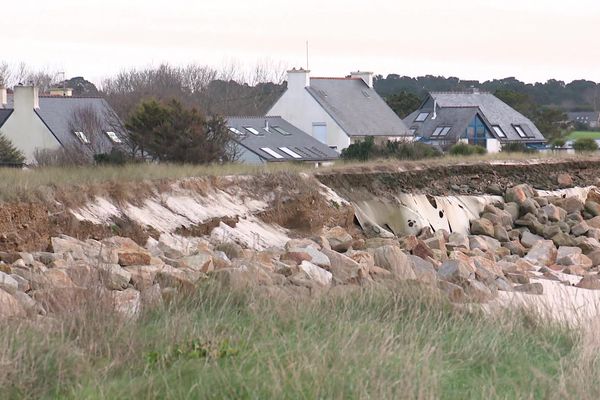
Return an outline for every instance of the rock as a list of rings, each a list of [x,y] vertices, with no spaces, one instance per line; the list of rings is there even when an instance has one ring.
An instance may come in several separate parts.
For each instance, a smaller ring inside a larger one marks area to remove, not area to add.
[[[530,186],[525,184],[521,184],[507,189],[505,193],[505,199],[506,203],[514,202],[520,205],[529,198],[533,198],[535,194]]]
[[[506,273],[505,276],[508,281],[518,284],[526,284],[530,283],[530,278],[522,273]]]
[[[464,291],[462,287],[447,281],[438,281],[437,284],[438,288],[446,295],[451,302],[459,303],[464,302],[466,297]]]
[[[586,236],[592,238],[596,240],[599,240],[600,238],[600,229],[595,228],[591,228],[586,232]]]
[[[513,292],[514,290],[512,285],[503,277],[498,277],[495,282],[495,285],[498,290],[508,292]]]
[[[552,240],[557,247],[564,246],[574,246],[577,244],[574,238],[567,234],[563,232],[561,232],[552,237]]]
[[[548,217],[549,221],[555,222],[562,221],[566,218],[567,212],[561,208],[556,206],[552,204],[549,204],[542,208],[542,210],[545,214]]]
[[[16,274],[11,274],[10,277],[14,279],[17,282],[18,286],[18,290],[22,292],[26,292],[30,291],[31,287],[29,281],[22,277]]]
[[[447,242],[445,248],[443,247],[439,250],[446,250],[451,251],[457,249],[462,249],[469,250],[469,237],[457,232],[453,232],[455,233],[450,234]]]
[[[540,283],[528,283],[530,284],[518,285],[514,287],[514,291],[519,292],[536,295],[542,295],[543,293],[543,285]]]
[[[557,181],[558,185],[562,188],[568,188],[573,186],[573,181],[572,177],[568,174],[564,173],[562,173],[557,176]]]
[[[40,304],[43,309],[49,313],[56,313],[73,312],[81,309],[88,304],[95,306],[102,303],[104,300],[102,291],[90,291],[89,289],[74,287],[68,288],[56,288],[37,290],[31,291],[31,297]]]
[[[155,278],[155,283],[158,283],[162,289],[173,288],[183,292],[190,293],[195,290],[195,284],[197,280],[197,277],[187,273],[183,270],[177,269],[167,265],[159,270]],[[234,268],[225,268],[225,269],[213,271],[212,275],[221,271],[227,271],[234,270]]]
[[[149,288],[153,286],[156,276],[162,269],[162,267],[156,266],[132,266],[123,268],[131,275],[131,282],[137,291],[142,291]]]
[[[318,267],[318,266],[307,261],[304,261],[299,265],[300,269],[306,273],[311,279],[317,282],[323,286],[331,286],[333,276],[331,272],[325,270],[325,269]]]
[[[19,283],[16,279],[9,275],[3,272],[0,272],[0,289],[5,291],[10,294],[14,294],[19,288]]]
[[[128,287],[129,283],[131,279],[131,273],[126,270],[119,265],[115,264],[102,264],[98,269],[100,274],[100,278],[102,282],[107,289],[114,290],[123,290]]]
[[[398,246],[398,242],[396,239],[390,238],[384,238],[378,237],[376,238],[371,238],[367,239],[365,245],[367,249],[376,249],[380,247],[387,246]]]
[[[526,231],[522,234],[521,243],[524,247],[529,248],[533,247],[535,244],[539,242],[544,240],[544,238]]]
[[[13,296],[19,303],[25,311],[29,316],[34,316],[40,314],[45,314],[45,312],[41,306],[34,300],[30,296],[23,292],[18,291],[13,294]]]
[[[494,238],[501,242],[509,242],[510,238],[506,228],[500,225],[495,225],[494,228]]]
[[[410,252],[417,246],[418,242],[419,241],[417,237],[413,235],[406,235],[408,236],[404,236],[399,239],[399,245],[401,249]]]
[[[585,202],[585,210],[595,217],[596,217],[600,216],[600,204],[594,201],[590,200],[589,200]]]
[[[26,311],[20,303],[14,296],[2,289],[0,289],[0,318],[26,317]]]
[[[575,240],[575,246],[581,248],[584,254],[588,254],[594,251],[599,250],[600,250],[600,242],[597,240],[592,238],[586,237],[577,237]]]
[[[539,266],[548,266],[554,264],[556,260],[557,252],[553,242],[548,240],[544,240],[538,242],[531,248],[527,254],[524,259],[530,262]]]
[[[568,214],[576,213],[579,214],[584,208],[584,204],[581,200],[576,197],[572,196],[562,199],[561,206],[564,210],[565,209]]]
[[[280,258],[280,261],[286,263],[286,264],[297,265],[304,261],[309,261],[311,260],[311,256],[306,252],[302,251],[296,251],[292,252],[287,252],[283,254]]]
[[[511,254],[516,255],[520,257],[524,257],[525,253],[526,255],[527,249],[517,240],[513,241],[511,241],[503,243],[503,247],[507,248],[511,253]]]
[[[142,309],[150,309],[158,307],[163,304],[163,299],[161,289],[159,284],[155,284],[151,286],[144,289],[140,291]]]
[[[531,213],[532,215],[536,215],[539,205],[532,199],[526,199],[524,202],[519,205],[519,209],[521,217]]]
[[[493,299],[494,295],[492,291],[483,283],[476,280],[469,280],[465,285],[464,291],[468,298],[473,301],[482,303]]]
[[[600,229],[600,216],[597,216],[587,220],[586,222],[591,228]]]
[[[581,264],[582,250],[578,247],[562,246],[558,248],[556,264],[566,266],[577,265]]]
[[[82,261],[75,262],[67,268],[64,269],[71,280],[76,286],[83,287],[88,287],[95,286],[100,280],[99,270],[95,267],[90,266],[86,261]]]
[[[317,249],[313,247],[307,247],[303,249],[299,248],[291,248],[288,252],[303,252],[309,255],[309,260],[305,260],[323,268],[327,268],[331,266],[331,262],[327,255]],[[328,254],[331,254],[332,250],[330,249]]]
[[[504,207],[504,211],[508,213],[510,215],[513,222],[519,218],[519,212],[520,212],[518,204],[514,202],[508,202],[510,203],[505,203]]]
[[[571,231],[572,235],[577,236],[581,236],[587,234],[587,233],[590,229],[590,228],[587,223],[584,221],[574,225],[571,227]]]
[[[563,273],[571,275],[582,276],[588,275],[587,274],[587,270],[586,269],[579,265],[571,265],[563,270]]]
[[[129,320],[134,319],[138,316],[141,309],[141,296],[140,292],[132,288],[121,291],[115,291],[111,292],[114,309],[122,318]]]
[[[172,262],[171,266],[172,265],[178,268],[186,268],[203,273],[207,273],[214,270],[213,256],[207,253],[199,253],[194,255],[181,258]],[[132,265],[147,265],[145,264],[129,264]]]
[[[475,268],[471,266],[467,263],[463,261],[457,260],[448,260],[443,263],[437,272],[438,274],[438,279],[459,284],[475,278]]]
[[[435,284],[437,277],[436,271],[434,268],[433,264],[419,257],[410,254],[409,259],[412,269],[413,270],[417,280],[427,284]]]
[[[330,245],[332,250],[340,252],[345,252],[351,247],[353,240],[352,236],[345,230],[341,227],[337,226],[326,231],[323,236],[327,239]]]
[[[331,250],[324,249],[323,253],[328,259],[329,265],[324,267],[325,269],[330,271],[334,277],[342,282],[347,282],[352,276],[357,275],[359,270],[363,268],[356,261],[349,257]]]
[[[544,238],[548,240],[552,239],[555,236],[559,234],[563,233],[562,230],[558,224],[553,224],[555,225],[548,225],[544,227],[543,234]]]
[[[493,195],[500,196],[501,196],[505,193],[504,192],[500,185],[493,183],[486,187],[486,193]]]
[[[434,237],[426,240],[424,240],[425,245],[430,249],[435,250],[445,250],[446,248],[446,243],[443,237],[437,236]]]
[[[364,251],[352,251],[345,254],[361,266],[365,267],[368,269],[372,268],[375,264],[374,261],[374,257],[371,253]],[[331,257],[330,258],[331,261]]]
[[[105,239],[102,243],[103,245],[116,251],[118,258],[118,264],[122,266],[147,265],[151,264],[151,255],[149,251],[140,246],[129,238],[117,237],[111,237],[113,238]]]
[[[402,280],[415,279],[416,277],[412,269],[407,255],[401,251],[399,247],[395,246],[384,246],[375,250],[374,257],[375,264],[378,266],[388,270],[393,273],[396,278]]]
[[[377,266],[373,266],[369,271],[372,278],[377,281],[386,280],[390,280],[394,278],[394,276],[392,272]]]
[[[504,275],[502,268],[495,261],[482,257],[473,257],[472,261],[476,270],[476,274],[481,277],[495,278]]]
[[[207,252],[209,249],[209,243],[203,239],[195,237],[187,237],[171,234],[166,234],[162,233],[158,240],[153,242],[150,237],[146,245],[146,249],[151,251],[153,255],[158,256],[163,255],[169,258],[176,259],[194,255],[200,252]],[[238,245],[231,243],[233,247]]]
[[[599,275],[587,275],[582,278],[575,286],[579,288],[591,290],[600,290],[600,280],[598,276]]]
[[[423,259],[432,258],[434,257],[434,253],[432,249],[431,249],[421,240],[419,240],[416,246],[412,249],[412,254]]]
[[[286,243],[285,248],[286,251],[290,251],[290,249],[303,249],[308,247],[312,247],[317,250],[321,250],[321,246],[314,241],[310,239],[291,239]],[[326,238],[323,239],[327,240]]]
[[[492,237],[494,236],[494,228],[493,224],[489,220],[482,218],[471,221],[471,234],[476,235],[484,235]]]
[[[587,254],[587,256],[591,261],[593,266],[595,267],[600,266],[600,250],[596,250],[592,252]]]
[[[483,251],[485,252],[490,250],[488,243],[484,238],[483,236],[469,236],[469,243],[468,241],[469,247],[468,246],[467,249],[474,250],[478,249]]]
[[[74,287],[75,285],[69,276],[68,271],[61,269],[48,269],[43,275],[43,279],[44,283],[43,288],[65,288]]]

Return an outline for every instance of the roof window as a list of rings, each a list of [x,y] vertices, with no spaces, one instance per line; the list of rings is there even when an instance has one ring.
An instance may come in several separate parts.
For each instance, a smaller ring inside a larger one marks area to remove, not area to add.
[[[111,131],[107,131],[106,134],[111,140],[113,142],[118,144],[122,143],[122,141],[115,132]]]
[[[251,133],[258,136],[259,134],[260,136],[260,132],[254,128],[252,127],[245,126],[244,129],[245,129]]]
[[[90,144],[90,141],[84,133],[85,132],[79,131],[74,131],[74,133],[80,141],[84,144]]]
[[[260,149],[274,158],[279,159],[283,159],[284,157],[272,149],[268,147],[264,147]]]
[[[506,138],[506,134],[505,133],[500,126],[496,125],[494,125],[493,128],[498,137],[502,138]]]
[[[286,136],[290,136],[293,135],[282,128],[278,126],[274,126],[271,128],[282,135]]]
[[[280,150],[283,152],[296,159],[300,159],[303,157],[301,156],[295,152],[286,147],[279,147],[279,151]]]
[[[452,128],[449,126],[440,126],[436,128],[433,133],[432,136],[445,136],[450,132]]]
[[[415,120],[415,122],[424,122],[427,118],[429,115],[429,113],[427,112],[422,112],[421,114],[420,112]]]
[[[526,138],[527,136],[527,135],[523,129],[520,125],[513,125],[514,128],[518,134],[521,138]]]
[[[244,133],[237,129],[233,127],[229,127],[228,129],[233,133],[237,135],[242,136],[244,135]]]

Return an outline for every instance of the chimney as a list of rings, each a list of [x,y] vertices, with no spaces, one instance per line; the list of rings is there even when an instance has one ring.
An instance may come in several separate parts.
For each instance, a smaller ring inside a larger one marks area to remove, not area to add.
[[[0,86],[0,109],[6,108],[8,101],[7,88],[3,86]]]
[[[373,88],[373,72],[368,72],[359,71],[355,72],[352,72],[351,75],[352,78],[360,78],[370,87],[368,88]]]
[[[37,87],[33,86],[14,86],[14,107],[15,111],[19,111],[21,109],[39,109],[39,91]]]
[[[437,117],[437,99],[434,98],[433,111],[432,121],[433,119],[434,121]]]
[[[294,69],[287,71],[288,77],[287,86],[288,90],[298,91],[310,86],[310,70],[305,70],[301,68],[297,70],[298,69]]]
[[[480,89],[474,86],[470,87],[472,88],[472,93],[475,94],[480,94]]]

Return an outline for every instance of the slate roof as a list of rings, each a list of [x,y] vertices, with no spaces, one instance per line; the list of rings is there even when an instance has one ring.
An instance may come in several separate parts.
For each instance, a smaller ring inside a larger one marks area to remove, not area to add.
[[[587,123],[585,124],[594,123],[598,123],[600,120],[600,112],[569,112],[567,114],[569,121],[576,122]]]
[[[381,97],[360,78],[310,78],[310,86],[305,88],[349,136],[406,136],[410,135],[406,126]]]
[[[443,110],[447,109],[454,110],[450,112],[459,113],[460,108],[477,108],[480,112],[493,135],[496,136],[493,126],[500,126],[506,135],[506,138],[499,138],[502,142],[515,141],[530,143],[538,143],[547,141],[532,121],[512,108],[490,93],[454,92],[432,92],[429,97],[423,104],[420,109],[407,117],[404,121],[410,127],[416,125],[423,128],[427,126],[427,132],[433,125],[428,122],[432,116],[434,99],[437,104],[438,116],[441,114],[448,118],[459,118],[460,114],[455,117],[448,117]],[[419,112],[429,112],[430,114],[424,123],[415,122],[415,119]],[[517,132],[513,126],[520,125],[528,137],[523,139]],[[424,135],[424,132],[418,132]]]
[[[271,162],[300,161],[330,161],[338,158],[338,153],[319,141],[291,124],[282,118],[277,116],[259,117],[227,117],[227,124],[228,128],[234,128],[243,133],[243,135],[233,134],[234,138],[241,146],[254,153],[266,161]],[[283,146],[302,158],[295,157],[281,150]],[[269,148],[282,158],[277,158],[262,149]],[[256,135],[248,131],[246,127],[255,128],[261,135]],[[281,128],[290,135],[284,135],[276,131],[276,126]],[[269,131],[264,130],[268,123]]]
[[[419,126],[415,135],[424,139],[441,140],[455,140],[459,139],[475,116],[479,115],[483,122],[487,125],[492,135],[496,136],[491,126],[483,114],[478,107],[446,107],[438,110],[435,120],[431,115]],[[433,132],[439,127],[452,127],[446,136],[432,137]],[[412,118],[413,121],[422,110],[417,110],[406,119]]]
[[[13,110],[11,109],[0,109],[0,128],[2,127],[11,114]]]
[[[40,108],[36,111],[39,116],[63,146],[70,145],[80,145],[82,144],[73,131],[80,128],[88,137],[90,133],[86,133],[84,127],[77,127],[73,125],[74,115],[80,110],[90,110],[96,115],[100,125],[97,127],[103,132],[96,137],[102,142],[97,146],[103,149],[109,149],[116,145],[112,141],[106,134],[107,131],[113,131],[122,139],[125,132],[114,112],[107,102],[104,99],[96,97],[64,97],[60,96],[52,97],[39,97]]]

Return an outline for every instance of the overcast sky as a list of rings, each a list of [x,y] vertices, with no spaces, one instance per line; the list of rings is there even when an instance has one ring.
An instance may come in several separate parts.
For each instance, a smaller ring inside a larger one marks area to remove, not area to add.
[[[12,63],[23,61],[34,66],[65,71],[67,76],[84,76],[97,83],[104,77],[129,67],[155,65],[164,62],[179,64],[194,62],[218,67],[231,61],[249,66],[267,60],[290,67],[306,65],[305,42],[310,42],[310,67],[314,75],[341,76],[357,69],[413,76],[431,74],[481,80],[511,76],[530,82],[555,78],[569,81],[582,78],[600,81],[600,1],[596,0],[342,0],[168,0],[18,0],[3,3],[3,39],[1,59]]]

